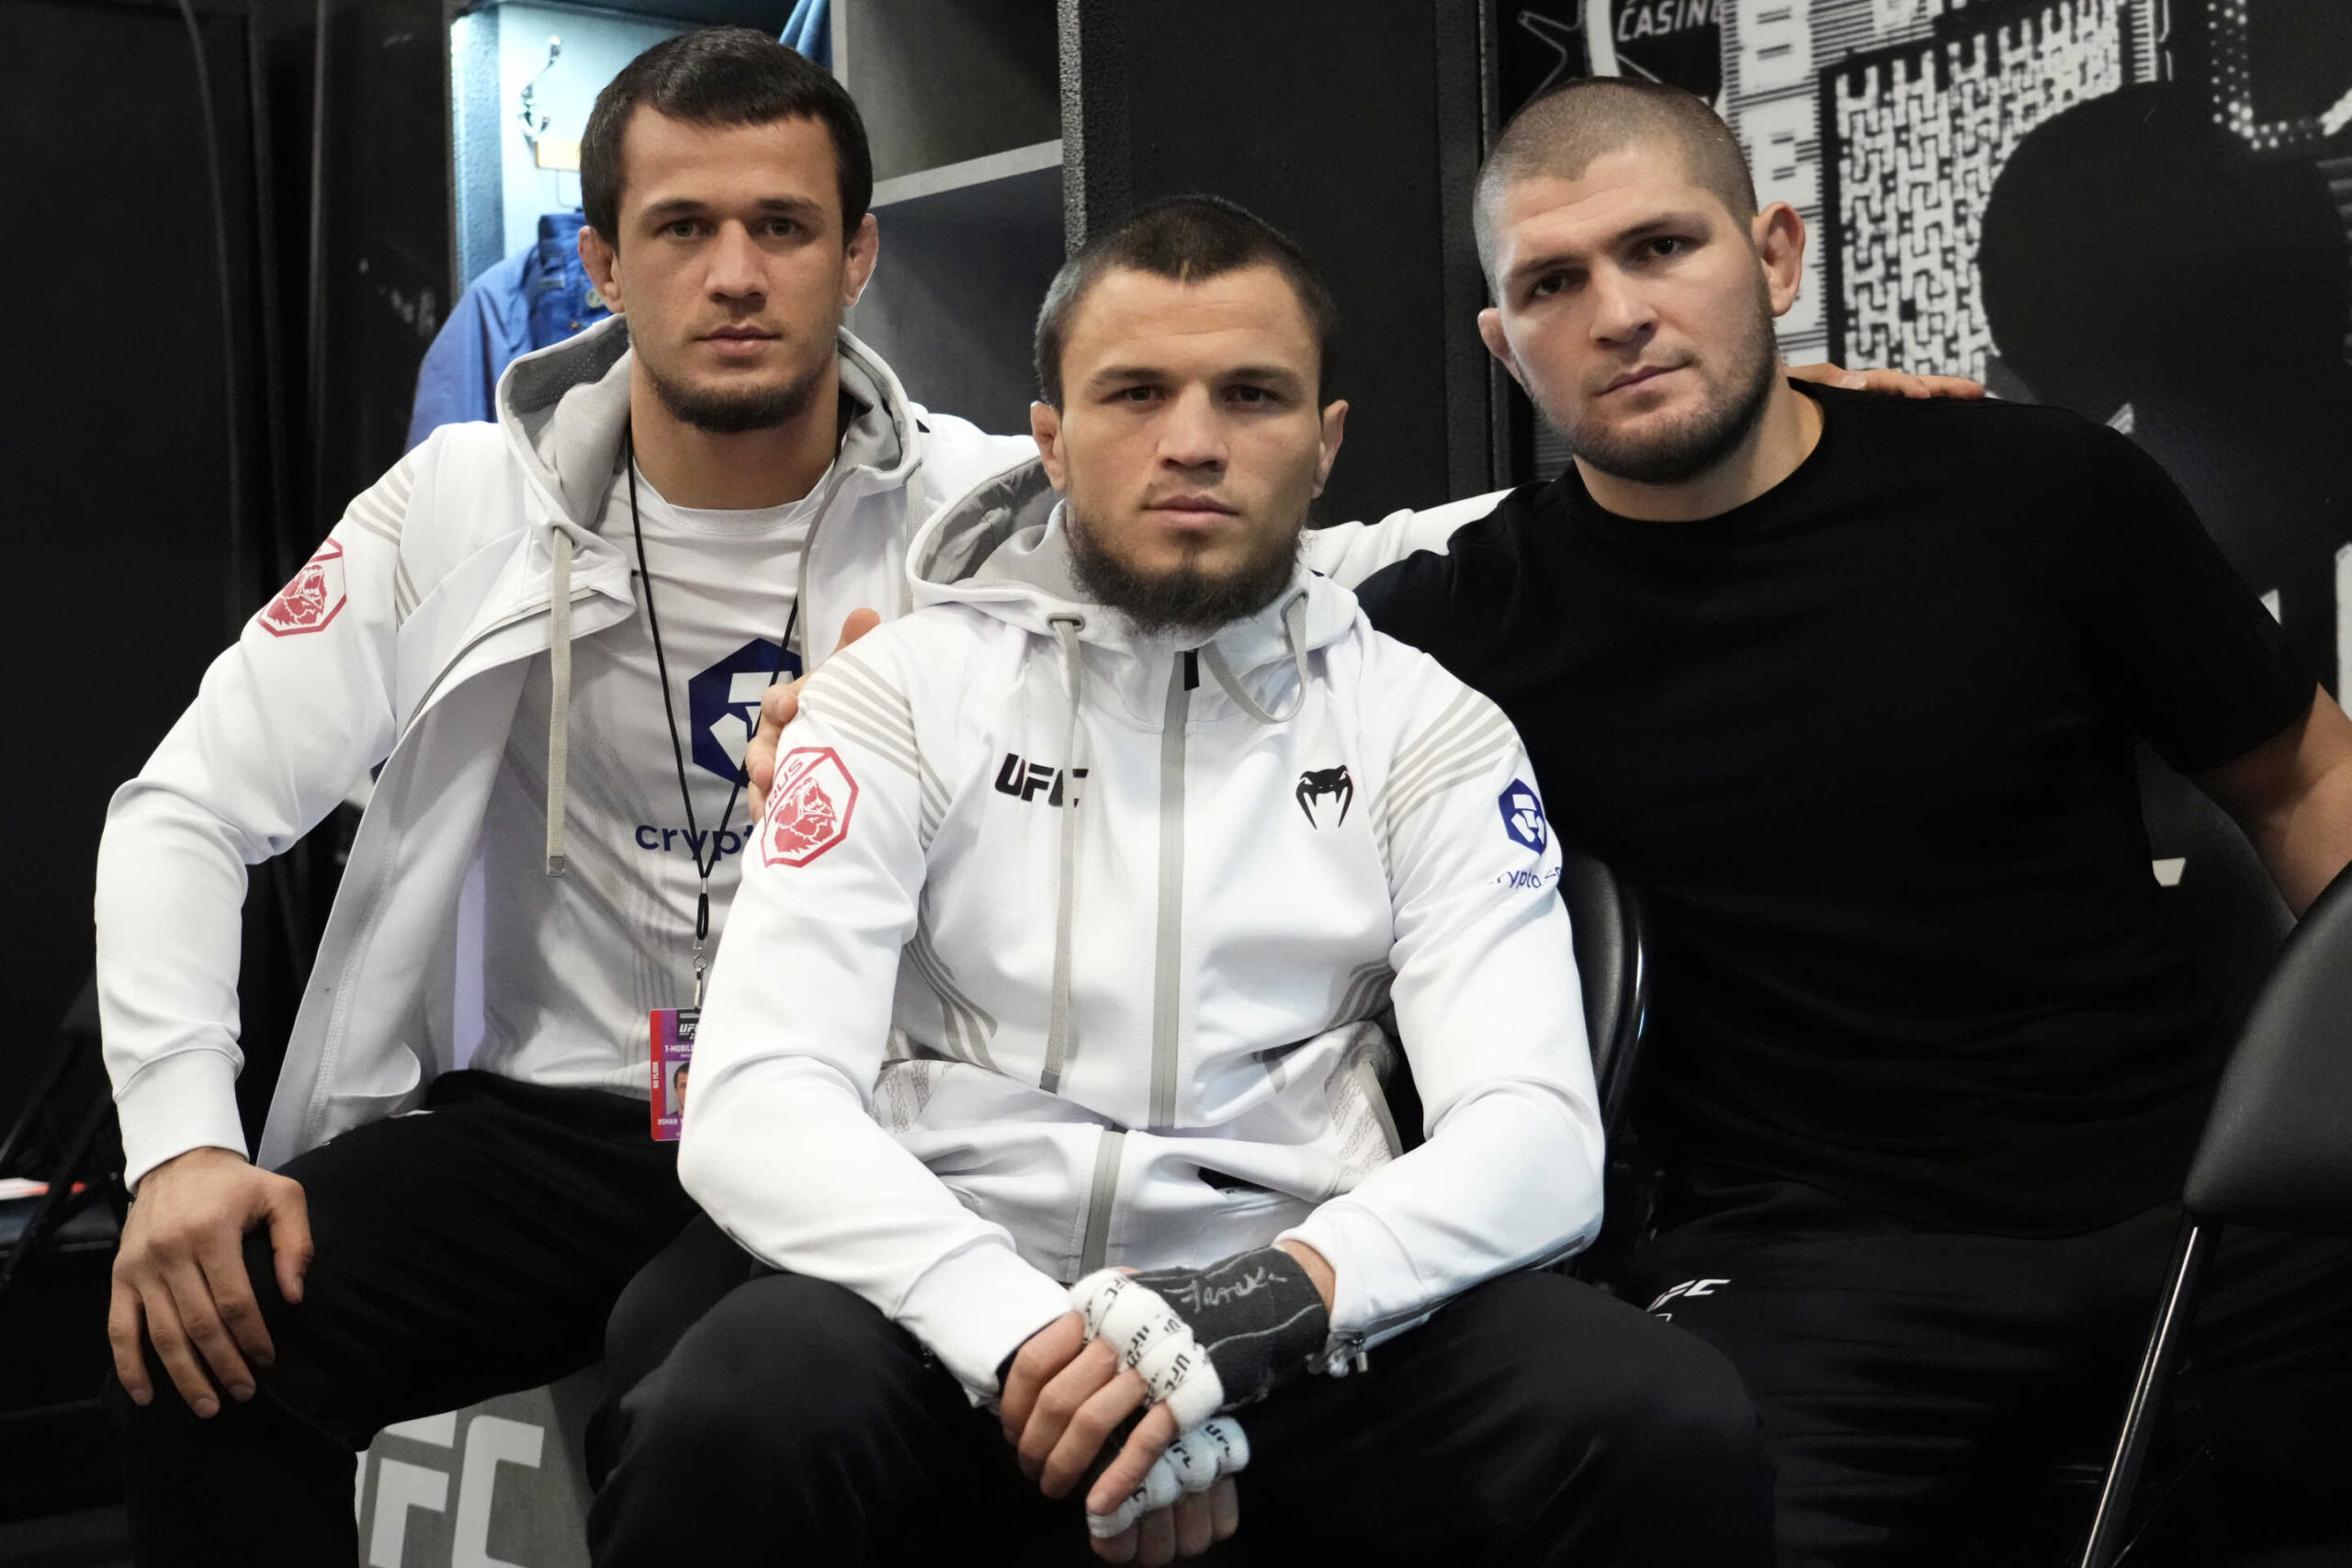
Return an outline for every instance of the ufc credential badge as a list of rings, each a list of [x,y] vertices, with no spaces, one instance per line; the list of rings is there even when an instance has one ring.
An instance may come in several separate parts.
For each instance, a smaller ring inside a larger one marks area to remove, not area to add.
[[[656,1141],[675,1141],[680,1137],[699,1008],[653,1010],[650,1013],[651,1134]]]

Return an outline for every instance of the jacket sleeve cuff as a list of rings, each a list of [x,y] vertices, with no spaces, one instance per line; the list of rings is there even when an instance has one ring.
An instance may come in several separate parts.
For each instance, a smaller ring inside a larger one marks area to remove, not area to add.
[[[148,1171],[179,1155],[199,1147],[220,1147],[250,1158],[235,1094],[236,1065],[227,1056],[214,1050],[195,1049],[165,1056],[139,1070],[117,1093],[116,1101],[125,1155],[125,1180],[133,1190]]]
[[[992,1402],[1001,1394],[998,1370],[1035,1333],[1073,1310],[1068,1289],[1021,1259],[1007,1242],[993,1237],[952,1254],[926,1270],[902,1296],[896,1321],[927,1347],[975,1396]]]
[[[1370,1335],[1427,1311],[1431,1304],[1410,1258],[1385,1224],[1336,1200],[1323,1203],[1296,1226],[1281,1234],[1275,1241],[1295,1240],[1314,1248],[1329,1263],[1335,1277],[1329,1325],[1334,1335]]]

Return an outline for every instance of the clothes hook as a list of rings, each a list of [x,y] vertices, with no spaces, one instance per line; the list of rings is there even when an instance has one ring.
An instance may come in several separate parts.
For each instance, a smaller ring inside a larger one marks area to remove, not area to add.
[[[560,55],[562,47],[560,36],[551,35],[548,40],[547,57],[539,71],[521,88],[519,119],[525,142],[536,151],[537,140],[548,128],[551,117],[543,112],[535,113],[534,98],[536,86],[555,65]]]

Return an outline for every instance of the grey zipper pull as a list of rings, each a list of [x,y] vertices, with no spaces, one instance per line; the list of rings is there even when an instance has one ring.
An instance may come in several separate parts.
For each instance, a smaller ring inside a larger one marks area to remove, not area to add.
[[[1334,1334],[1319,1359],[1319,1371],[1328,1376],[1343,1377],[1351,1371],[1361,1373],[1368,1371],[1368,1353],[1365,1348],[1365,1337],[1360,1333]]]

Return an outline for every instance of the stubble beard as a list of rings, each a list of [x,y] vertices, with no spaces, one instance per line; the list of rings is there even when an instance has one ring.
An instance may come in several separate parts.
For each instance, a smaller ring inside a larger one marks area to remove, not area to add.
[[[1075,578],[1091,602],[1124,615],[1146,638],[1179,631],[1209,631],[1253,615],[1272,602],[1290,582],[1295,567],[1305,518],[1286,532],[1258,540],[1247,557],[1225,572],[1208,573],[1197,565],[1197,551],[1188,551],[1182,564],[1162,571],[1143,571],[1099,543],[1073,507],[1065,510]]]
[[[650,362],[645,365],[649,384],[666,411],[680,422],[710,434],[734,434],[771,429],[804,415],[813,404],[826,367],[821,361],[788,382],[744,389],[715,389],[695,386],[672,377]]]
[[[1654,485],[1681,484],[1699,478],[1719,466],[1746,441],[1761,418],[1779,379],[1779,359],[1769,300],[1759,287],[1758,304],[1729,391],[1666,429],[1634,438],[1621,436],[1595,422],[1580,424],[1546,409],[1545,416],[1567,441],[1572,455],[1597,470],[1629,482]]]

